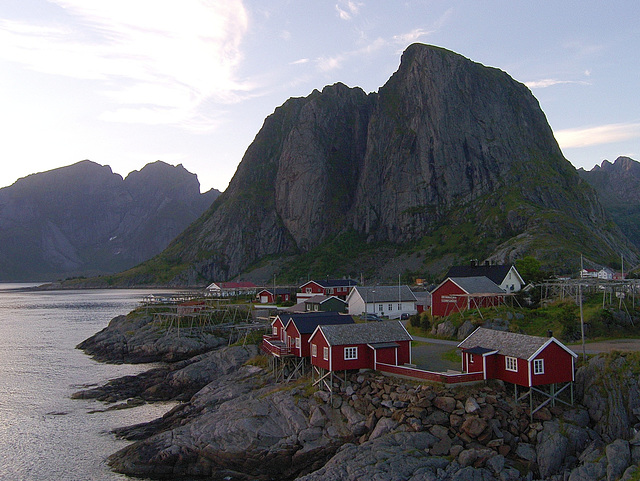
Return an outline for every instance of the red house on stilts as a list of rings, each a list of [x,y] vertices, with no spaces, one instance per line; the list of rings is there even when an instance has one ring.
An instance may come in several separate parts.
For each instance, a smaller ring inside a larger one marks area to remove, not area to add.
[[[571,405],[573,401],[573,383],[575,376],[575,361],[577,354],[553,337],[542,337],[489,329],[479,327],[458,345],[462,352],[462,372],[482,372],[485,380],[498,379],[515,385],[516,399],[520,400],[529,395],[533,413],[549,402],[562,401],[556,397],[568,387],[571,387]],[[534,410],[533,403],[533,393],[543,394],[548,399]],[[521,396],[517,396],[517,385],[530,389]],[[543,387],[550,387],[550,392],[543,391]],[[557,392],[556,386],[565,384]]]
[[[314,384],[322,383],[328,390],[332,390],[332,378],[337,377],[335,372],[359,369],[376,369],[376,364],[381,363],[398,366],[406,364],[411,362],[411,344],[412,338],[400,321],[387,321],[344,325],[321,325],[316,328],[309,340],[311,355],[312,374],[319,377],[314,380]]]

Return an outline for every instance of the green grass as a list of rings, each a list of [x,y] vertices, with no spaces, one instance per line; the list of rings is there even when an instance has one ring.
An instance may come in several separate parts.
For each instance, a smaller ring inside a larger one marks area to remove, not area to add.
[[[441,358],[443,360],[452,362],[456,363],[460,363],[461,361],[461,353],[459,349],[455,348],[451,349],[442,353]]]

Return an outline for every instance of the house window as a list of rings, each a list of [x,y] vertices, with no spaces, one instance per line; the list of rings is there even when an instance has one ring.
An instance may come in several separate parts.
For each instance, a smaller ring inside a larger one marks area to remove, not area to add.
[[[331,295],[334,293],[334,289],[332,288],[328,288],[328,294]]]
[[[398,311],[401,311],[402,309],[402,304],[398,304],[397,307],[398,305]]]
[[[392,304],[388,304],[388,311],[392,311],[393,309]]]
[[[305,289],[306,293],[312,293],[312,288],[308,287]]]
[[[535,375],[544,374],[544,359],[536,359],[535,358],[533,368],[534,366],[534,373]]]
[[[505,359],[506,364],[505,369],[509,371],[518,372],[517,359],[518,358],[506,356]]]
[[[467,354],[468,362],[470,363],[474,363],[474,356],[472,354],[468,353]]]
[[[383,305],[381,304],[379,304],[379,311],[382,312],[383,310]]]
[[[347,360],[353,360],[357,359],[357,347],[347,347],[345,348],[344,349],[344,359]]]
[[[278,332],[278,330],[276,326],[273,326],[272,329],[272,335],[277,336]]]
[[[316,304],[314,306],[314,311],[318,311],[319,310],[319,306],[320,305]]]
[[[312,357],[317,357],[317,347],[314,343],[313,345],[312,343],[311,348]]]
[[[324,347],[323,350],[323,358],[324,360],[328,360],[329,358],[329,349],[328,347]]]
[[[301,346],[301,339],[299,338],[295,338],[295,345],[297,349],[298,347],[298,350]]]

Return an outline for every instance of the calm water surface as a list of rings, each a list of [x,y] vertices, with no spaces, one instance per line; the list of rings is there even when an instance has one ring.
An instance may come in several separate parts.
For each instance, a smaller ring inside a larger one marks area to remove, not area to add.
[[[149,365],[114,365],[98,363],[74,348],[78,343],[105,327],[112,318],[131,311],[146,294],[158,291],[121,290],[26,292],[15,289],[24,285],[0,284],[0,480],[129,480],[133,479],[112,473],[105,463],[106,456],[129,444],[109,434],[112,428],[151,420],[164,414],[171,406],[166,404],[147,405],[120,411],[89,413],[105,407],[101,402],[69,399],[72,393],[89,385],[99,384],[116,377],[138,373],[149,368]]]

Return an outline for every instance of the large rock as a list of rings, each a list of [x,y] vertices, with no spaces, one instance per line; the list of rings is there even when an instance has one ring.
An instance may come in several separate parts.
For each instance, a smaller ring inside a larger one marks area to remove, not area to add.
[[[607,468],[607,481],[614,481],[618,479],[630,465],[631,459],[629,441],[619,439],[608,445],[606,447],[605,451],[608,463]]]

